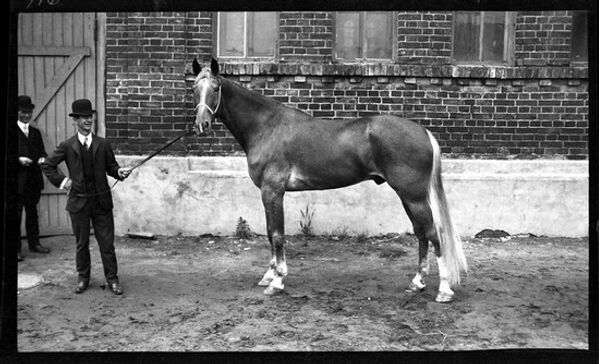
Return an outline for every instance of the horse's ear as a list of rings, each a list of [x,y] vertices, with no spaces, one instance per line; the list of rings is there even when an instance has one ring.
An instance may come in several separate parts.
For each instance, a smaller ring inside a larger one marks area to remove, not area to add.
[[[196,58],[195,57],[192,64],[193,70],[193,72],[196,77],[200,72],[201,70],[201,66],[198,62]]]
[[[211,60],[211,70],[212,74],[217,75],[219,74],[219,65],[217,60],[213,58]]]

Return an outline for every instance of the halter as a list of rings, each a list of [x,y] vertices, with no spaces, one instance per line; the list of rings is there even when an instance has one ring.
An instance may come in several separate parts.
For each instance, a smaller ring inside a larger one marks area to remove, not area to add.
[[[214,110],[212,110],[212,108],[204,102],[202,101],[197,104],[195,108],[195,109],[197,113],[197,109],[201,106],[205,106],[210,112],[213,116],[217,113],[220,106],[221,100],[221,94],[222,86],[219,86],[218,93],[218,99],[217,104]]]

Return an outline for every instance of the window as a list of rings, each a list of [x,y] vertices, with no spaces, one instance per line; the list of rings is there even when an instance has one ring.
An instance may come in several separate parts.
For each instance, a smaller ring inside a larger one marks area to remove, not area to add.
[[[275,56],[275,45],[279,34],[278,27],[278,18],[276,12],[219,12],[217,16],[217,53],[218,57],[227,58],[243,58],[258,57],[271,58]]]
[[[393,12],[337,12],[335,20],[335,57],[338,59],[354,61],[359,60],[371,59],[375,60],[382,59],[388,60],[392,59],[393,39]]]
[[[513,22],[511,13],[507,12],[484,11],[482,12],[456,12],[454,18],[453,57],[455,62],[461,63],[498,64],[512,63],[512,45],[513,39],[512,26]]]
[[[584,11],[576,11],[573,15],[572,33],[571,50],[571,57],[572,61],[577,62],[588,62],[588,48],[587,25],[587,13]]]

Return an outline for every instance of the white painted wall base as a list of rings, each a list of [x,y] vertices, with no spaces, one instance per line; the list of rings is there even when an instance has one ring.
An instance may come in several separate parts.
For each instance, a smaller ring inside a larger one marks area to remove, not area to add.
[[[455,225],[462,236],[472,236],[484,228],[504,230],[511,234],[530,233],[549,236],[578,237],[588,236],[588,161],[534,160],[528,161],[481,160],[444,160],[442,165],[444,184]],[[193,235],[208,233],[224,235],[234,234],[239,216],[245,218],[254,232],[265,235],[265,219],[259,189],[255,187],[248,175],[245,157],[156,157],[134,171],[126,181],[118,183],[113,190],[116,233],[120,235],[136,231],[146,231],[162,235],[178,234]],[[299,192],[287,192],[285,199],[286,233],[299,234],[301,213],[308,203],[315,212],[312,223],[315,233],[332,233],[345,231],[350,234],[376,234],[411,232],[412,228],[399,199],[388,185],[376,185],[372,180],[338,190]],[[121,166],[132,166],[143,157],[116,156]]]

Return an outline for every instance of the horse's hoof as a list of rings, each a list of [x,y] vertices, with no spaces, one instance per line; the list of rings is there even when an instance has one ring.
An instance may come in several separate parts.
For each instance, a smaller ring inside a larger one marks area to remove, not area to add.
[[[263,287],[269,286],[271,281],[273,280],[271,279],[265,279],[263,278],[258,284],[258,286],[265,286]]]
[[[282,290],[284,289],[283,278],[278,276],[277,276],[270,282],[269,286],[273,288],[278,290]]]
[[[421,292],[425,290],[426,286],[419,286],[416,284],[412,282],[411,282],[406,290],[406,292],[417,293]]]
[[[263,292],[265,295],[270,296],[271,296],[278,293],[282,291],[282,289],[280,289],[273,287],[269,285]]]
[[[258,286],[266,286],[270,285],[270,284],[275,277],[276,276],[274,270],[272,269],[268,269],[266,273],[263,276],[261,280],[258,284]]]
[[[448,303],[453,301],[454,294],[452,294],[444,292],[438,292],[437,297],[436,295],[435,301],[441,303]]]

